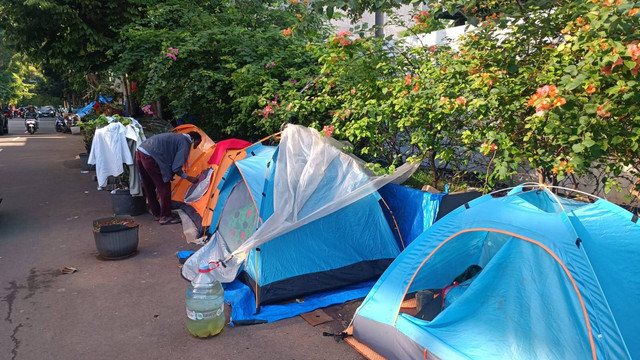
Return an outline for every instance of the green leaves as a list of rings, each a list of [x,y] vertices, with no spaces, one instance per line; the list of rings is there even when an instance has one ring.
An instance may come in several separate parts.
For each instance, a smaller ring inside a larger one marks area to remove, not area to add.
[[[571,91],[582,85],[583,83],[587,78],[588,77],[584,74],[578,74],[575,79],[565,86],[565,89],[569,91]]]
[[[577,69],[576,65],[568,65],[564,70],[564,71],[572,76],[576,76],[577,74]]]

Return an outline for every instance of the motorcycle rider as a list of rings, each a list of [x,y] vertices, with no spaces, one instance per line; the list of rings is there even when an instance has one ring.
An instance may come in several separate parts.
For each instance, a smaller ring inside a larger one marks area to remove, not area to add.
[[[38,119],[39,115],[35,110],[34,106],[30,104],[24,116],[25,120],[25,128],[27,128],[26,119],[35,119],[36,129],[37,131],[39,128],[39,123]]]

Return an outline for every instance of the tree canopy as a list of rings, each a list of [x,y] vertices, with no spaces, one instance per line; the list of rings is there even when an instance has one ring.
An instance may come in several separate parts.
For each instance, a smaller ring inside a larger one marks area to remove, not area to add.
[[[158,104],[164,118],[193,122],[218,139],[232,136],[255,140],[279,130],[283,123],[292,122],[315,127],[351,144],[347,149],[389,171],[404,161],[422,161],[429,166],[433,185],[444,176],[474,173],[487,188],[534,172],[538,181],[553,183],[568,181],[576,184],[594,175],[605,188],[615,187],[620,173],[638,174],[640,123],[637,113],[639,91],[637,79],[640,66],[639,9],[632,0],[544,1],[501,0],[479,1],[443,0],[429,4],[426,11],[421,1],[259,0],[176,0],[91,2],[86,0],[0,0],[2,23],[6,40],[16,51],[15,72],[28,58],[75,89],[124,81],[133,98],[150,113],[152,104]],[[417,35],[461,23],[469,25],[467,34],[454,43],[416,47],[403,44],[402,39],[376,38],[370,26],[362,23],[345,32],[332,29],[330,19],[343,16],[358,20],[365,11],[389,11],[409,3],[420,5],[401,37]],[[6,70],[0,94],[9,94]],[[8,56],[0,54],[3,64],[10,64]]]

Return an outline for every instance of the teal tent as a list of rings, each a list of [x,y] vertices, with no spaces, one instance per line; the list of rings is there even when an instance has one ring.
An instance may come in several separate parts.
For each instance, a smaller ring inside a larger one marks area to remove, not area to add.
[[[218,261],[224,263],[213,273],[224,283],[231,283],[237,276],[254,291],[257,307],[314,293],[336,289],[377,278],[401,251],[382,210],[383,204],[377,189],[394,180],[409,176],[415,165],[407,164],[391,175],[375,176],[368,171],[360,160],[340,150],[340,143],[309,128],[290,124],[284,131],[278,148],[256,144],[244,150],[248,156],[230,166],[219,185],[220,195],[213,213],[210,241],[187,261],[181,272],[188,280],[194,277],[200,262]]]
[[[459,207],[429,228],[398,256],[376,283],[354,316],[349,341],[390,359],[627,359],[640,357],[640,308],[636,302],[640,297],[640,228],[635,215],[601,198],[592,203],[559,198],[547,188],[536,186],[519,186],[503,197],[484,196]],[[421,294],[429,294],[422,308],[435,304],[437,310],[429,317],[421,317],[410,304]],[[473,267],[480,270],[475,275],[462,277]]]

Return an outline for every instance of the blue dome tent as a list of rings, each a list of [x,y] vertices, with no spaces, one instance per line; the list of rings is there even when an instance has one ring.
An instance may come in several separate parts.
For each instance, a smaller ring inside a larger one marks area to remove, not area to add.
[[[314,293],[336,289],[377,278],[401,251],[382,210],[378,188],[409,173],[416,165],[407,164],[393,175],[375,176],[367,172],[360,160],[341,151],[336,140],[321,135],[315,130],[296,125],[290,125],[284,130],[279,147],[264,146],[259,143],[245,149],[246,157],[230,166],[219,185],[220,193],[213,215],[210,229],[211,240],[186,261],[181,273],[188,279],[194,278],[200,262],[223,261],[225,266],[217,268],[214,273],[223,283],[230,283],[237,277],[251,289],[255,296],[254,312],[265,305]]]
[[[430,227],[398,256],[376,283],[354,316],[347,341],[364,354],[372,358],[378,355],[391,359],[627,359],[640,357],[640,308],[635,303],[640,297],[640,228],[635,215],[603,199],[588,203],[559,198],[546,187],[522,184],[503,197],[483,196],[458,208]],[[418,294],[429,294],[429,301],[437,301],[438,313],[429,319],[421,318],[414,309]],[[481,271],[463,282],[453,282],[473,265]]]

